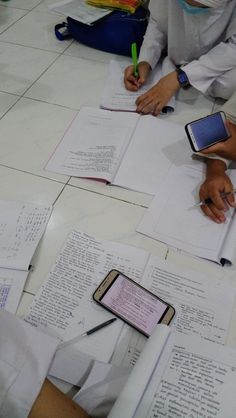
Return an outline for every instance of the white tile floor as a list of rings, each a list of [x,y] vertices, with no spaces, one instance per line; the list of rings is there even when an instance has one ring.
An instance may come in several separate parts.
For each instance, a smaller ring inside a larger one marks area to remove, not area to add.
[[[115,55],[95,50],[71,41],[59,42],[54,35],[54,25],[63,20],[61,16],[48,10],[47,6],[56,0],[0,0],[0,180],[1,199],[15,199],[55,205],[47,230],[34,258],[35,269],[30,273],[18,313],[22,315],[42,282],[54,261],[56,254],[69,232],[76,226],[100,238],[116,240],[144,248],[164,257],[166,253],[165,245],[136,233],[135,229],[151,199],[151,196],[93,182],[51,173],[43,169],[50,155],[79,108],[83,105],[98,106],[106,75],[107,64]],[[214,106],[214,101],[201,95],[193,89],[179,93],[176,110],[168,119],[182,124],[211,112]],[[177,262],[186,264],[200,271],[206,271],[214,275],[222,275],[222,270],[212,264],[175,252],[170,252],[168,256]],[[232,326],[229,342],[236,345],[236,331]],[[223,273],[234,279],[235,270],[228,270]]]

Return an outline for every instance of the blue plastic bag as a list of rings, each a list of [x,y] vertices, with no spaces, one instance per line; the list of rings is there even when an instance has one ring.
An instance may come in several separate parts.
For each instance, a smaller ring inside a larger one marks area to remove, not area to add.
[[[140,7],[132,14],[122,11],[115,11],[105,17],[92,25],[87,25],[68,17],[66,22],[63,22],[55,26],[55,35],[59,40],[63,40],[73,38],[81,43],[96,49],[116,54],[130,56],[131,50],[130,50],[132,42],[136,42],[138,51],[140,49],[146,29],[149,15],[148,10],[142,7]]]

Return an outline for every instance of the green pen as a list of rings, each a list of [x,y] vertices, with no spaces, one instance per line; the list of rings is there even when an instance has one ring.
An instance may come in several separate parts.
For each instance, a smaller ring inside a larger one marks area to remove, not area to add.
[[[138,65],[137,50],[137,46],[136,42],[135,42],[131,44],[131,54],[134,68],[134,72],[133,73],[136,79],[138,76]]]

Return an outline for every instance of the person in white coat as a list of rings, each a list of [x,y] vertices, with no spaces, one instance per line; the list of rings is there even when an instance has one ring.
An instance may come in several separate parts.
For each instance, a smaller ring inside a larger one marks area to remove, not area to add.
[[[201,155],[210,156],[211,157],[206,159],[206,178],[204,182],[201,186],[199,192],[200,201],[210,198],[213,203],[201,205],[201,208],[205,215],[209,217],[214,221],[218,223],[225,222],[226,218],[225,213],[230,207],[236,207],[235,194],[231,193],[234,189],[236,185],[233,185],[226,171],[230,164],[236,162],[236,90],[229,100],[221,108],[225,113],[227,117],[229,129],[231,136],[227,141],[219,143],[206,149],[201,152]],[[222,198],[222,193],[227,193],[225,199]]]
[[[204,94],[228,100],[236,88],[236,0],[202,0],[198,2],[191,0],[149,0],[150,18],[139,56],[138,71],[138,78],[134,77],[132,65],[126,68],[124,76],[124,82],[127,89],[131,91],[137,91],[146,81],[151,71],[159,61],[165,50],[168,57],[176,67],[176,71],[171,72],[165,76],[147,92],[139,97],[136,102],[138,113],[158,115],[171,98],[181,88],[194,87]]]
[[[89,418],[89,415],[78,405],[60,391],[46,378],[58,345],[58,340],[39,331],[29,324],[4,310],[0,310],[0,325],[1,329],[0,344],[0,418]]]

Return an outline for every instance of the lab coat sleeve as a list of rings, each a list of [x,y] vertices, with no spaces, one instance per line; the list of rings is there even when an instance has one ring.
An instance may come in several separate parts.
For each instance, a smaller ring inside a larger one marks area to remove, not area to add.
[[[228,120],[229,120],[236,125],[236,91],[235,91],[228,101],[225,102],[223,106],[222,106],[220,110],[224,111]]]
[[[200,91],[205,94],[209,88],[216,78],[220,76],[224,73],[236,67],[236,35],[234,35],[226,42],[222,42],[217,45],[213,48],[207,53],[201,56],[198,60],[194,60],[184,66],[184,70],[188,77],[191,85]]]
[[[140,51],[139,58],[139,62],[144,61],[148,62],[153,70],[159,59],[163,50],[167,44],[167,4],[166,0],[159,0],[158,2],[154,0],[150,2],[149,7],[150,13],[150,17],[149,21],[142,46]]]
[[[225,158],[221,157],[214,153],[208,154],[207,155],[203,154],[200,152],[195,152],[197,153],[193,153],[192,156],[193,159],[196,160],[206,161],[208,159],[214,159],[219,160],[225,163],[226,167],[227,168],[228,168],[231,162],[231,161]]]
[[[57,340],[40,332],[29,324],[6,311],[2,310],[0,313],[0,325],[1,329],[0,348],[0,418],[26,418],[31,410],[32,406],[40,391],[58,344]]]
[[[227,101],[221,106],[220,110],[224,111],[226,115],[226,118],[232,122],[232,123],[236,124],[236,90],[228,101]],[[208,158],[213,159],[217,159],[223,161],[226,165],[227,169],[229,167],[232,161],[225,158],[219,156],[215,154],[211,154],[205,155],[199,152],[198,153],[194,153],[192,156],[193,159],[201,159],[205,160]]]

